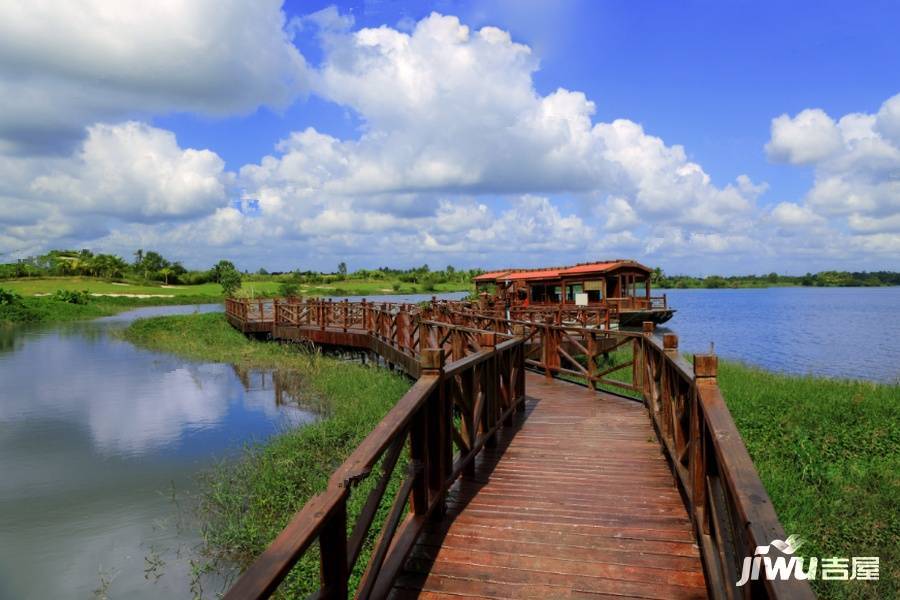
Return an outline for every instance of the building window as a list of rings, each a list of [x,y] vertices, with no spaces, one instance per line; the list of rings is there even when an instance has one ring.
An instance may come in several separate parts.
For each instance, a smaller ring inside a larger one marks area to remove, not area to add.
[[[576,300],[576,295],[583,293],[584,288],[583,284],[580,283],[576,284],[571,284],[566,286],[566,303],[574,303]]]

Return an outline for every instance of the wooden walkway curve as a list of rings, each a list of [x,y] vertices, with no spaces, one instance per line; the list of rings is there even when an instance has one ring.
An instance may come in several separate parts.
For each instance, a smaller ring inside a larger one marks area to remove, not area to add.
[[[625,597],[675,599],[706,598],[705,578],[690,520],[642,405],[610,394],[597,394],[580,386],[531,374],[527,375],[527,409],[512,429],[506,430],[497,448],[482,453],[473,478],[459,481],[449,493],[446,521],[430,526],[413,551],[394,587],[392,598],[586,598]]]
[[[614,330],[607,321],[577,312],[549,322],[509,320],[471,304],[433,301],[428,306],[273,299],[225,301],[229,323],[247,334],[369,352],[415,379],[414,385],[335,472],[323,492],[311,498],[226,594],[226,600],[270,597],[301,558],[318,561],[321,572],[314,598],[626,598],[815,598],[806,580],[761,578],[736,588],[743,562],[759,546],[787,538],[735,426],[716,382],[717,362],[715,355],[694,355],[692,365],[679,352],[676,334],[657,335],[651,322],[639,331]]]

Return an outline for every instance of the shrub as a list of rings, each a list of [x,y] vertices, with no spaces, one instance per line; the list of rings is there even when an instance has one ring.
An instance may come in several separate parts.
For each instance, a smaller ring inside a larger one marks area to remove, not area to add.
[[[392,286],[393,291],[397,292],[398,291],[401,289],[401,284],[399,283],[394,283]]]
[[[287,281],[281,283],[278,289],[279,296],[286,297],[293,297],[298,295],[299,289],[299,285],[296,283],[291,281]]]
[[[90,294],[87,290],[81,291],[58,289],[51,297],[53,300],[65,303],[83,305],[88,304],[91,298]]]
[[[230,297],[234,296],[237,290],[241,288],[242,277],[240,272],[233,268],[224,268],[219,274],[219,282],[225,295]]]
[[[21,296],[11,290],[0,288],[0,305],[9,305],[18,304],[21,300]]]

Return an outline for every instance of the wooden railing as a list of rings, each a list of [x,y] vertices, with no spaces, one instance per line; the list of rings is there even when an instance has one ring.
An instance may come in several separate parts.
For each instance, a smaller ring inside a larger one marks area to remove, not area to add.
[[[547,377],[565,377],[597,388],[611,386],[629,391],[646,406],[683,497],[697,537],[709,592],[715,598],[814,598],[806,581],[753,581],[743,588],[735,588],[744,558],[753,555],[756,546],[787,538],[726,406],[716,380],[717,362],[715,355],[695,355],[693,366],[680,355],[675,334],[656,335],[650,322],[639,332],[514,320],[438,302],[425,309],[409,305],[276,301],[273,317],[280,324],[319,330],[362,332],[392,349],[417,358],[419,380],[334,474],[324,492],[310,500],[228,593],[227,598],[261,598],[270,595],[304,553],[318,540],[321,570],[319,597],[346,598],[350,578],[390,480],[398,470],[403,478],[355,593],[358,598],[384,597],[428,518],[438,518],[444,513],[446,492],[457,478],[472,473],[475,457],[482,448],[493,444],[498,430],[524,405],[526,367],[540,371]],[[361,481],[377,478],[348,535],[347,500]],[[402,448],[409,449],[409,464],[401,465]],[[242,314],[243,308],[226,307],[230,314]]]

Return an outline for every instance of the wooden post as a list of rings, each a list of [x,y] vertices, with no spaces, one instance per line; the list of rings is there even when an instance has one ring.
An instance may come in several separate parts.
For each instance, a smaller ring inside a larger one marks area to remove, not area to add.
[[[346,535],[347,527],[346,496],[334,509],[325,522],[319,534],[320,554],[320,577],[322,592],[321,598],[346,600],[348,594],[347,547]]]
[[[699,525],[701,532],[708,535],[710,531],[707,516],[706,481],[706,447],[705,434],[706,428],[701,410],[699,386],[709,382],[714,382],[717,374],[717,357],[713,354],[695,354],[694,359],[694,385],[692,391],[692,405],[690,439],[691,446],[690,450],[689,467],[691,487],[691,504],[694,510],[696,520]]]
[[[642,324],[642,331],[644,335],[652,335],[654,331],[655,327],[654,322],[650,321],[644,321]]]
[[[678,352],[678,336],[673,333],[666,333],[663,337],[663,341],[664,349],[667,355],[673,356],[677,356]]]
[[[425,468],[429,492],[429,503],[435,505],[430,517],[436,520],[441,520],[446,512],[446,501],[444,491],[444,486],[450,472],[452,457],[452,437],[450,433],[452,413],[446,394],[443,372],[445,358],[443,348],[428,348],[421,351],[420,363],[422,375],[435,375],[439,377],[439,383],[432,395],[427,401],[427,432]]]
[[[717,356],[714,354],[694,354],[694,376],[698,383],[704,380],[708,381],[711,377],[713,381],[717,376]]]
[[[497,423],[499,412],[499,378],[496,345],[496,334],[491,332],[482,334],[481,344],[482,348],[491,350],[493,354],[483,365],[483,376],[482,389],[484,396],[484,406],[482,410],[482,430],[486,432]],[[497,437],[495,433],[485,439],[485,447],[492,448],[496,447]]]

